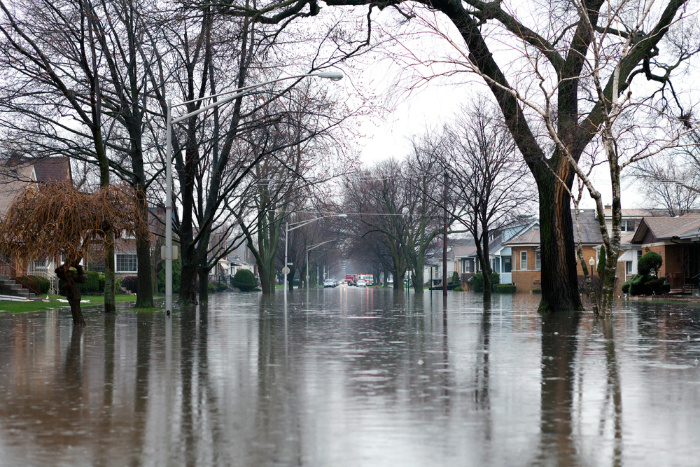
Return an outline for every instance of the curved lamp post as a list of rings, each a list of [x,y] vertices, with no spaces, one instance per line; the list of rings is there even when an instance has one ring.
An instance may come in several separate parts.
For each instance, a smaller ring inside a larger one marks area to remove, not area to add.
[[[309,251],[328,243],[335,241],[333,240],[327,240],[329,241],[322,242],[311,246],[306,249],[306,287],[308,290],[309,286]]]
[[[288,258],[288,244],[289,232],[304,226],[321,219],[333,217],[340,217],[344,218],[347,217],[347,214],[342,213],[340,214],[333,214],[324,216],[320,216],[312,219],[296,222],[291,224],[288,222],[286,223],[285,244],[285,255],[283,272],[284,274],[284,290],[286,295],[288,286],[287,285],[288,273],[289,269]],[[290,228],[290,225],[294,227]]]
[[[166,263],[165,274],[165,310],[168,315],[172,309],[172,262],[173,258],[172,229],[173,216],[172,194],[172,126],[191,117],[216,107],[227,103],[239,97],[247,95],[256,89],[279,81],[309,77],[316,77],[329,79],[335,81],[342,79],[344,75],[337,71],[326,71],[285,77],[236,89],[222,93],[199,98],[173,105],[168,100],[166,114],[166,196],[165,200],[166,210],[166,232],[165,259]],[[229,94],[232,94],[219,101],[212,103],[192,112],[173,118],[171,108],[202,100]]]

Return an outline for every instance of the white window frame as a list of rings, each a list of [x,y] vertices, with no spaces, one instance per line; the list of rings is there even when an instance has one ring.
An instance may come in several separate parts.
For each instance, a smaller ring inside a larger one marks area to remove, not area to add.
[[[536,263],[535,264],[535,270],[541,270],[541,253],[540,251],[536,251],[535,255],[535,259]]]
[[[116,273],[124,274],[125,273],[138,273],[138,262],[136,254],[126,253],[117,253],[115,256],[115,265]],[[120,264],[119,259],[121,257],[133,257],[135,266],[133,270],[124,270],[120,268]]]
[[[520,253],[520,270],[526,271],[527,270],[527,251],[525,250],[521,250]]]

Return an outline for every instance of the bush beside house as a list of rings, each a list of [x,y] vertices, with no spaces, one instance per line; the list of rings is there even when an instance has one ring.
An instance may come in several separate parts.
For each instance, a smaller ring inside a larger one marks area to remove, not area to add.
[[[42,294],[48,293],[50,286],[50,282],[47,278],[31,275],[14,278],[16,279],[14,280],[19,284],[33,292],[38,292]]]
[[[638,262],[638,270],[636,275],[624,283],[621,288],[623,293],[627,293],[633,296],[644,295],[662,295],[670,292],[671,284],[664,278],[658,278],[657,275],[663,263],[662,256],[655,252],[649,251],[642,256]]]
[[[480,272],[473,275],[469,282],[472,291],[482,293],[484,292],[484,284],[483,273]],[[490,278],[491,276],[492,291],[495,291],[495,286],[500,284],[500,276],[497,272],[492,272]]]
[[[251,291],[258,287],[257,281],[254,275],[250,270],[244,269],[240,269],[236,273],[231,280],[231,285],[236,288],[244,292]]]

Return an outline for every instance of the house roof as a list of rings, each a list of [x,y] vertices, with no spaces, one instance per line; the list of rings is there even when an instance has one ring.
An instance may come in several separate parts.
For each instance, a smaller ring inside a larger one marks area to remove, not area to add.
[[[472,244],[473,245],[462,245],[454,247],[454,254],[456,258],[460,258],[472,256],[476,254],[476,245]]]
[[[34,166],[36,173],[37,181],[41,182],[56,181],[72,181],[72,175],[70,163],[70,159],[67,157],[61,156],[63,157],[51,157],[32,160],[31,162]]]
[[[682,237],[689,238],[700,234],[700,215],[693,213],[678,217],[647,217],[643,218],[634,234],[632,241],[634,243],[641,243],[649,231],[655,240],[666,240],[675,237]]]
[[[594,210],[581,210],[579,213],[579,223],[581,234],[581,243],[588,245],[597,245],[602,243],[602,236],[600,232],[600,227],[596,218]],[[536,223],[519,235],[504,243],[504,246],[540,246],[540,234],[539,223]],[[579,242],[578,230],[576,227],[575,213],[572,213],[572,219],[574,226],[574,241]]]
[[[513,238],[505,244],[509,246],[524,245],[533,245],[540,246],[540,232],[539,227],[533,227],[533,228]]]
[[[622,219],[640,219],[644,217],[663,217],[667,215],[667,211],[662,209],[621,209]],[[605,217],[610,219],[612,216],[612,208],[607,205],[604,209]]]
[[[16,196],[29,184],[36,179],[34,168],[31,166],[26,166],[3,168],[0,172],[0,215],[4,215]]]

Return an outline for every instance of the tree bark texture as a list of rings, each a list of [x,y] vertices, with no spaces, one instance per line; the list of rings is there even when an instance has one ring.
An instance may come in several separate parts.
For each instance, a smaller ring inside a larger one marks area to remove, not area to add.
[[[64,282],[64,286],[66,293],[66,297],[70,305],[74,326],[85,326],[84,318],[82,314],[80,302],[81,300],[81,294],[76,283],[84,283],[88,280],[84,272],[82,266],[78,264],[73,264],[77,271],[73,272],[70,265],[66,263],[55,269],[55,274]]]

